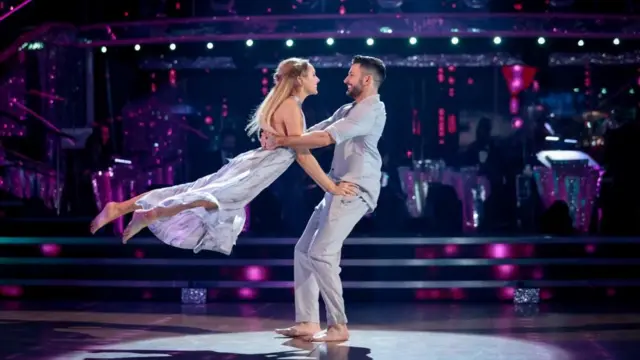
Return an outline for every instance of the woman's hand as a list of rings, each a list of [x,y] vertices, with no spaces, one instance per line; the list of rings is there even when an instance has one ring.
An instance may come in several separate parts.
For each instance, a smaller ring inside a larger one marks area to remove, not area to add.
[[[358,186],[352,183],[346,182],[341,182],[337,184],[336,184],[334,188],[329,191],[332,194],[338,196],[355,196],[358,194],[358,190],[359,190]]]

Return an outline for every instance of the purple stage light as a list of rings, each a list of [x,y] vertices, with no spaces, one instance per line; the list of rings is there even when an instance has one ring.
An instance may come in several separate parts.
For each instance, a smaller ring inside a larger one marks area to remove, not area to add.
[[[510,264],[502,264],[504,265],[499,265],[495,267],[494,268],[494,274],[498,279],[505,280],[513,278],[515,273],[516,273],[517,269],[514,265]]]
[[[500,288],[498,291],[498,297],[502,300],[512,300],[514,296],[515,290],[514,288]]]
[[[240,299],[247,300],[252,300],[256,298],[257,298],[257,291],[256,289],[248,288],[241,288],[239,289],[238,290],[238,296]]]
[[[56,257],[60,255],[61,249],[59,245],[55,244],[42,244],[41,247],[41,253],[46,257]]]
[[[22,288],[23,287],[12,285],[6,285],[4,286],[0,286],[0,295],[6,297],[12,297],[16,298],[22,296],[24,292]]]
[[[246,280],[253,281],[264,281],[266,278],[267,270],[265,267],[259,266],[249,266],[244,269],[244,271]]]
[[[489,258],[497,258],[495,259],[503,258],[507,258],[511,256],[511,248],[509,245],[503,244],[490,244],[488,247],[488,254]]]

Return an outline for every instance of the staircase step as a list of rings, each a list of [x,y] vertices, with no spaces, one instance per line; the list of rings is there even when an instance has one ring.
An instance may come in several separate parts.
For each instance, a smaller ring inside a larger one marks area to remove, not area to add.
[[[351,301],[480,300],[509,300],[517,287],[540,288],[544,299],[608,298],[619,296],[640,298],[640,256],[637,251],[640,238],[599,238],[583,237],[563,238],[525,237],[349,238],[342,251],[341,273],[345,297]],[[290,301],[292,297],[293,261],[295,238],[263,238],[241,237],[231,256],[206,251],[197,253],[168,246],[154,238],[137,238],[127,245],[112,237],[20,237],[16,238],[0,237],[0,297],[19,297],[34,299],[67,298],[94,300],[148,300],[179,301],[181,287],[199,287],[208,289],[210,298],[215,300]]]

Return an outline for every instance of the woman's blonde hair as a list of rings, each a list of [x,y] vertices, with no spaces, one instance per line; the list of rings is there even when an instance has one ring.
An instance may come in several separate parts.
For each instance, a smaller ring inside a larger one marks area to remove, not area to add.
[[[308,60],[297,58],[289,58],[280,62],[273,76],[275,84],[270,90],[251,118],[246,128],[247,133],[250,135],[257,134],[261,129],[271,132],[275,132],[271,124],[271,120],[276,110],[286,99],[292,95],[295,89],[299,86],[298,81],[298,77],[305,76],[309,68],[310,64]]]

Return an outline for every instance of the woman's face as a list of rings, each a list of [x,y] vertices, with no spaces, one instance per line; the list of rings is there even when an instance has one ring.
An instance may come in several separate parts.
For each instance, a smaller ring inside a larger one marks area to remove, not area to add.
[[[316,74],[315,68],[310,64],[309,67],[305,75],[300,77],[299,80],[304,92],[310,95],[315,95],[319,92],[317,86],[320,80]]]

